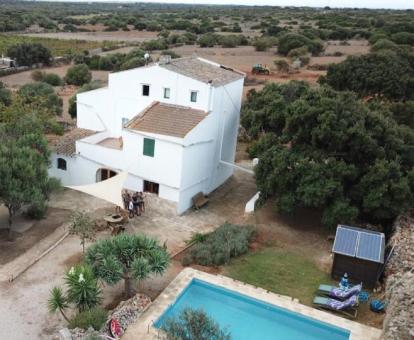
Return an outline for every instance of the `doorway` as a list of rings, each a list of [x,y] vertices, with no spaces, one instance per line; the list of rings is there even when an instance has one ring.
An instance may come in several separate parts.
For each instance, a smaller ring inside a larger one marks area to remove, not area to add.
[[[147,192],[152,193],[158,195],[159,193],[159,184],[157,183],[152,182],[144,180],[144,192]]]
[[[117,175],[118,174],[114,171],[109,169],[102,168],[98,170],[96,176],[96,181],[98,182],[106,180]]]

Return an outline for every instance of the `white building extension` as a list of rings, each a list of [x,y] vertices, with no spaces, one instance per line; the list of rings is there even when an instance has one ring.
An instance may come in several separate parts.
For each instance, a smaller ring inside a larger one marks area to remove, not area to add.
[[[232,175],[233,167],[227,163],[234,163],[244,79],[244,74],[201,58],[190,57],[177,59],[130,70],[109,74],[108,87],[77,95],[77,128],[54,143],[50,175],[60,178],[64,185],[84,185],[107,179],[121,171],[127,171],[129,175],[124,187],[134,191],[145,191],[157,194],[161,197],[177,203],[177,212],[182,213],[192,205],[192,197],[199,192],[207,194],[214,190]]]

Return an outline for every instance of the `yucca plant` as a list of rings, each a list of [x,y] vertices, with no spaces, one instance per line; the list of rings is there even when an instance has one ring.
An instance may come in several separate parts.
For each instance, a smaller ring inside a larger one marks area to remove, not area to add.
[[[112,285],[124,279],[124,293],[125,297],[130,297],[133,293],[132,284],[134,280],[142,281],[154,274],[163,275],[169,264],[170,258],[165,247],[159,245],[157,241],[142,235],[134,235],[122,234],[107,240],[98,241],[87,250],[85,259],[92,269],[96,277],[100,278],[107,283]]]
[[[96,307],[102,301],[102,292],[98,281],[95,277],[91,268],[84,265],[78,265],[72,268],[65,274],[65,282],[67,286],[67,301],[76,305],[80,312],[89,309]]]
[[[58,311],[60,312],[64,319],[68,322],[69,322],[69,320],[65,314],[64,311],[69,306],[68,303],[67,298],[60,287],[55,287],[50,291],[50,296],[48,302],[48,309],[50,313],[54,313]]]

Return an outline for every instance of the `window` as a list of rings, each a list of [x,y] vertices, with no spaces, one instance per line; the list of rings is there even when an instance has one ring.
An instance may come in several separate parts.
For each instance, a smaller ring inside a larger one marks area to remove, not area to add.
[[[142,95],[145,96],[149,96],[150,92],[150,86],[148,85],[142,85]]]
[[[128,118],[122,118],[122,127],[125,127],[127,124],[129,120]]]
[[[143,149],[143,155],[151,157],[154,157],[155,141],[156,140],[152,139],[144,138]]]
[[[166,99],[170,99],[170,88],[164,88],[164,98]]]
[[[62,158],[58,158],[57,161],[57,168],[63,170],[67,171],[67,164],[66,160]]]
[[[197,102],[197,96],[198,92],[196,91],[191,91],[191,99],[190,97],[191,102]]]

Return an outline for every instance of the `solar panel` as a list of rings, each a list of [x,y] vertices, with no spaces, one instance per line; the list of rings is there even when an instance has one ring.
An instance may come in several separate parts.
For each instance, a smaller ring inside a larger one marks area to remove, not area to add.
[[[346,228],[339,226],[336,231],[336,235],[333,247],[333,252],[345,255],[351,256],[355,256],[357,247],[358,237],[358,231]]]
[[[381,256],[382,252],[382,245],[383,241],[382,239],[382,235],[372,233],[360,232],[360,233],[356,256],[359,258],[377,262],[382,262]]]

